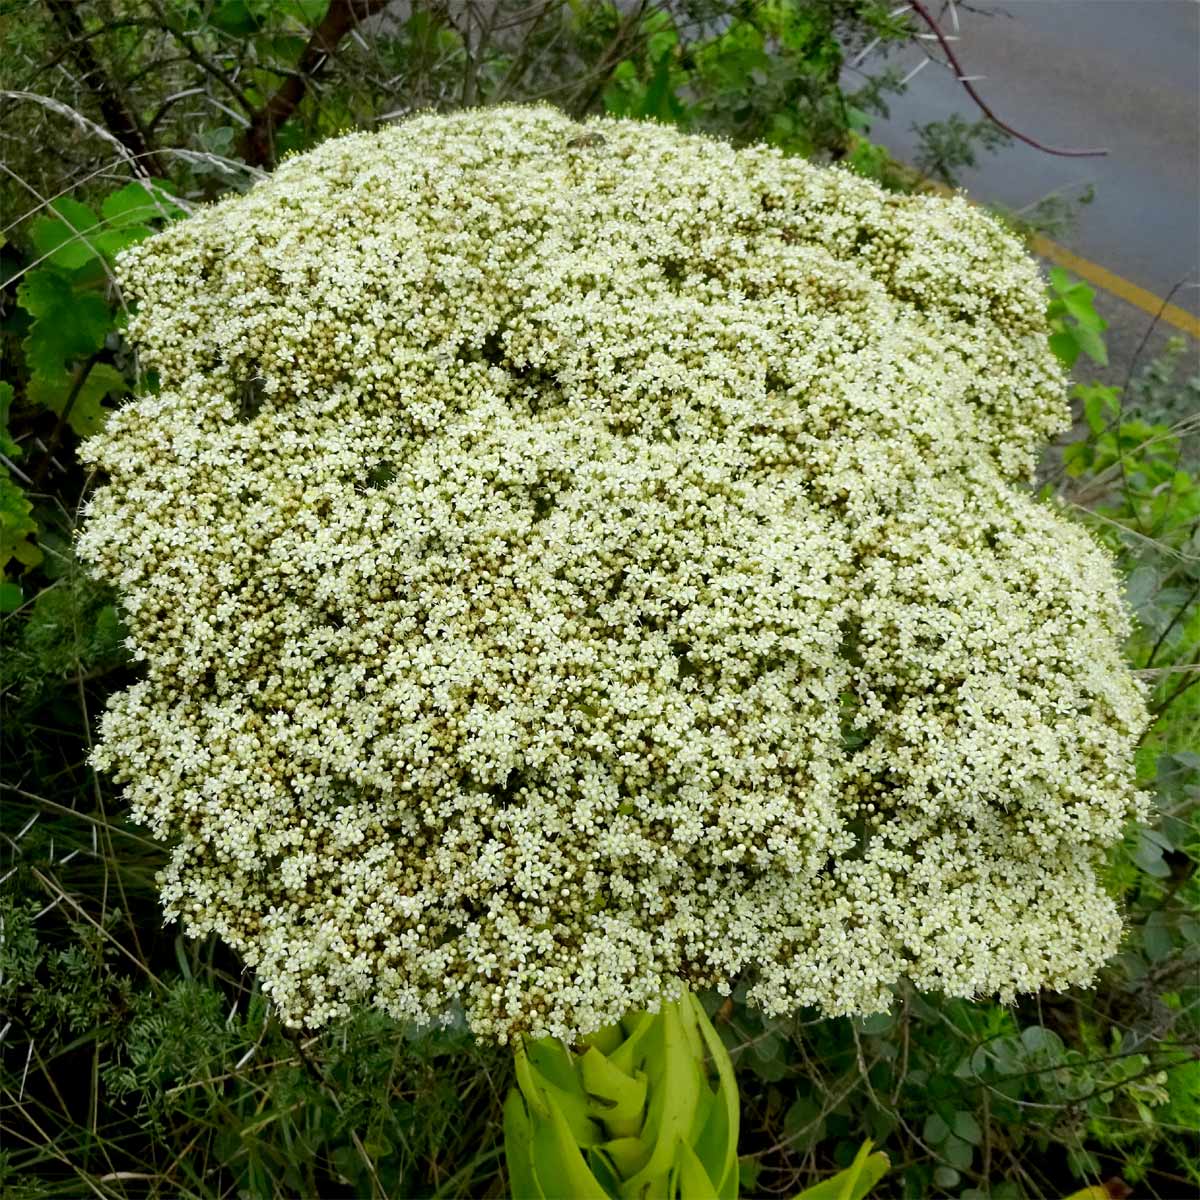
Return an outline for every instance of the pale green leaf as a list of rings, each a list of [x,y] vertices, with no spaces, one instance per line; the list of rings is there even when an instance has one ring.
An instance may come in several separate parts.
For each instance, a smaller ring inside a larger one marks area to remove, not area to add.
[[[883,1152],[870,1153],[871,1143],[869,1139],[860,1148],[853,1163],[848,1168],[800,1193],[794,1200],[862,1200],[889,1169],[890,1161]]]
[[[537,1181],[548,1200],[557,1200],[568,1197],[572,1200],[610,1200],[587,1165],[572,1130],[559,1108],[552,1103],[548,1120],[533,1114],[532,1158]]]
[[[678,1192],[679,1200],[718,1200],[718,1196],[713,1184],[692,1147],[685,1141],[680,1144],[678,1154]]]
[[[718,1075],[717,1097],[697,1146],[698,1155],[709,1177],[716,1182],[716,1191],[721,1200],[735,1200],[739,1181],[737,1146],[739,1127],[739,1098],[736,1080],[728,1052],[696,997],[689,993],[687,999],[694,1007],[697,1028]]]
[[[593,1117],[602,1122],[611,1137],[632,1136],[640,1130],[646,1105],[647,1082],[645,1073],[638,1071],[633,1078],[616,1068],[596,1047],[590,1047],[580,1059],[580,1069],[585,1090],[589,1098],[599,1102],[593,1105]]]
[[[532,1155],[532,1130],[529,1116],[520,1092],[516,1089],[511,1089],[504,1107],[504,1142],[511,1200],[545,1200],[544,1195],[537,1182]]]

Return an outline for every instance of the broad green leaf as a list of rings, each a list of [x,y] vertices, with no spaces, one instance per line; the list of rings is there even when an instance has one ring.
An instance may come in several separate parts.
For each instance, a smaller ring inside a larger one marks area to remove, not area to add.
[[[48,268],[40,268],[27,272],[18,288],[17,297],[19,304],[34,317],[45,316],[69,303],[73,293],[70,282],[58,271]]]
[[[1164,829],[1155,829],[1144,827],[1139,829],[1140,836],[1151,842],[1165,852],[1172,852],[1178,847],[1182,848],[1188,840],[1188,828],[1184,823],[1181,841],[1175,842],[1167,835]]]
[[[825,1136],[825,1123],[820,1106],[808,1096],[801,1096],[785,1111],[783,1127],[785,1136],[789,1144],[802,1151],[808,1148]]]
[[[280,5],[280,9],[304,25],[316,25],[322,20],[328,8],[329,0],[287,0]]]
[[[610,1197],[680,1195],[736,1200],[739,1174],[736,1151],[738,1111],[736,1085],[727,1052],[696,998],[686,991],[678,1001],[662,1004],[658,1013],[633,1013],[600,1039],[611,1049],[606,1056],[595,1043],[575,1056],[560,1042],[549,1039],[518,1044],[514,1052],[522,1106],[505,1119],[517,1144],[512,1150],[514,1178],[520,1176],[522,1117],[528,1119],[535,1184],[547,1198],[588,1194],[583,1181],[573,1175],[581,1163],[592,1174],[589,1186]],[[560,1144],[564,1128],[576,1153],[572,1158]],[[705,1052],[715,1065],[718,1083],[712,1087]],[[602,1129],[609,1135],[602,1142],[597,1135]]]
[[[514,1046],[514,1064],[516,1077],[521,1091],[535,1114],[548,1118],[548,1106],[537,1078],[535,1077],[528,1059],[523,1039],[518,1039]]]
[[[955,1113],[952,1124],[953,1132],[960,1138],[974,1145],[979,1145],[983,1140],[983,1131],[974,1115],[968,1111],[962,1110]]]
[[[678,34],[673,26],[664,21],[664,28],[654,33],[647,39],[646,46],[647,57],[652,60],[658,60],[670,54],[679,41]],[[668,13],[661,14],[667,18]]]
[[[641,118],[654,119],[670,123],[676,123],[683,114],[683,108],[673,91],[671,75],[671,50],[666,50],[657,58],[652,76],[648,82],[644,95],[634,115]]]
[[[1153,963],[1161,962],[1169,956],[1173,947],[1173,940],[1166,916],[1161,910],[1156,910],[1150,914],[1142,931],[1142,944],[1148,959]]]
[[[1163,848],[1148,837],[1145,830],[1139,830],[1137,842],[1132,857],[1133,862],[1144,872],[1154,878],[1168,878],[1171,874],[1170,866],[1165,862]]]
[[[584,1045],[598,1049],[604,1055],[611,1055],[621,1044],[625,1036],[619,1024],[615,1024],[604,1028],[582,1039]]]
[[[8,427],[9,415],[13,398],[13,388],[8,382],[0,381],[0,452],[11,459],[19,458],[22,454],[22,450],[19,444],[11,437]]]
[[[697,1028],[718,1074],[718,1095],[698,1145],[698,1154],[710,1178],[716,1181],[716,1190],[722,1200],[736,1200],[739,1177],[737,1146],[739,1123],[739,1097],[736,1080],[728,1053],[698,999],[689,992],[686,997],[694,1007]]]
[[[1106,428],[1110,420],[1119,410],[1119,388],[1100,385],[1080,385],[1075,388],[1075,394],[1082,402],[1084,414],[1089,426],[1094,434],[1101,434]]]
[[[127,389],[127,383],[121,372],[111,365],[98,363],[91,367],[80,385],[76,388],[76,379],[83,366],[78,367],[71,375],[61,372],[53,376],[36,374],[31,378],[28,388],[28,395],[31,401],[47,408],[61,416],[66,412],[67,425],[81,437],[90,437],[103,427],[110,410],[102,406],[105,397],[122,395]]]
[[[1061,1057],[1063,1046],[1061,1039],[1057,1034],[1043,1026],[1036,1025],[1027,1027],[1021,1031],[1021,1041],[1028,1053],[1036,1053],[1043,1052],[1055,1058]]]
[[[621,1193],[621,1180],[609,1156],[600,1151],[599,1148],[593,1147],[586,1152],[585,1158],[601,1189],[611,1197],[619,1197]]]
[[[583,1096],[583,1087],[576,1074],[570,1054],[562,1044],[555,1039],[546,1038],[531,1042],[527,1045],[526,1050],[531,1067],[538,1073],[544,1077],[545,1081],[560,1089]]]
[[[952,1166],[962,1171],[968,1170],[971,1166],[974,1155],[974,1150],[970,1143],[952,1133],[943,1143],[941,1147],[941,1152]]]
[[[708,1085],[708,1076],[703,1064],[703,1051],[699,1050],[695,1056],[695,1069],[698,1081],[698,1098],[685,1139],[689,1145],[695,1146],[700,1144],[700,1140],[707,1125],[717,1099],[716,1095]]]
[[[594,1145],[602,1139],[599,1127],[593,1120],[587,1098],[567,1051],[560,1043],[552,1039],[541,1039],[526,1046],[530,1075],[539,1095],[550,1110],[560,1112],[580,1145],[584,1147]]]
[[[88,206],[65,196],[52,201],[48,207],[54,216],[40,216],[33,223],[29,234],[39,255],[46,256],[54,266],[69,270],[77,269],[95,257],[96,252],[91,243],[91,232],[97,226],[97,216]]]
[[[618,1174],[624,1178],[632,1178],[645,1164],[649,1155],[649,1150],[640,1138],[632,1137],[617,1138],[602,1144],[597,1149],[602,1150],[612,1161]]]
[[[1106,343],[1097,331],[1079,325],[1073,332],[1080,349],[1097,364],[1102,366],[1108,364],[1108,357]]]
[[[636,1063],[642,1051],[643,1044],[652,1034],[656,1026],[657,1014],[643,1012],[636,1015],[624,1041],[610,1056],[614,1065],[627,1074],[632,1074]]]
[[[1060,293],[1066,290],[1069,290],[1073,283],[1072,279],[1063,268],[1055,266],[1050,269],[1049,274],[1049,278],[1051,285],[1055,291]]]
[[[111,262],[124,249],[152,235],[155,231],[147,226],[131,226],[123,229],[105,230],[98,233],[91,239],[98,252]]]
[[[1147,609],[1151,604],[1162,583],[1162,577],[1153,565],[1141,565],[1131,571],[1125,582],[1126,601],[1130,608],[1137,612]]]
[[[1083,284],[1078,284],[1060,294],[1067,312],[1085,329],[1100,332],[1107,328],[1107,322],[1099,316],[1094,307],[1094,291]]]
[[[870,1014],[862,1019],[862,1031],[869,1035],[881,1035],[887,1033],[893,1026],[895,1022],[895,1016],[891,1011]]]
[[[174,220],[182,218],[185,214],[173,200],[161,181],[152,181],[148,183],[133,182],[106,197],[101,206],[101,215],[106,229],[110,231],[144,227],[155,220]]]
[[[654,1140],[649,1162],[626,1185],[635,1196],[641,1188],[657,1193],[676,1159],[678,1145],[688,1134],[699,1093],[699,1085],[695,1065],[679,1010],[679,1001],[666,1001],[662,1004],[657,1031],[662,1043],[658,1053],[648,1057],[647,1072],[652,1089],[644,1136]]]
[[[1080,351],[1080,347],[1073,332],[1062,330],[1051,334],[1048,339],[1050,348],[1064,365],[1068,368],[1072,367],[1077,359]]]
[[[950,1134],[950,1128],[946,1121],[937,1113],[933,1113],[926,1118],[923,1127],[923,1139],[932,1145],[938,1145]]]
[[[236,36],[244,36],[256,32],[260,27],[260,22],[253,14],[250,6],[243,0],[222,0],[213,11],[211,19],[213,24],[223,31]]]
[[[747,1156],[738,1161],[740,1186],[749,1193],[753,1193],[758,1184],[762,1169],[760,1162],[755,1158]]]
[[[0,612],[12,612],[19,608],[25,599],[21,586],[15,582],[5,581],[0,583]]]
[[[864,135],[870,132],[871,118],[867,112],[853,105],[848,105],[846,109],[846,117],[849,128]]]
[[[93,292],[75,292],[66,276],[51,268],[42,268],[28,273],[18,289],[17,302],[35,318],[24,343],[27,364],[32,374],[53,377],[66,371],[72,360],[93,354],[103,346],[106,334],[112,327],[112,314],[101,296]]]

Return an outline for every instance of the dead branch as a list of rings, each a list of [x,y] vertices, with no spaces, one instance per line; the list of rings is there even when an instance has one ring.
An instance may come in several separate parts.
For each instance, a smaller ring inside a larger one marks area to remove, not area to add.
[[[76,4],[68,0],[46,0],[48,8],[67,40],[67,48],[81,73],[83,80],[94,96],[109,129],[116,139],[129,151],[133,161],[152,174],[162,175],[162,168],[137,118],[124,96],[96,57],[90,37],[85,30]]]
[[[967,77],[948,40],[935,19],[921,0],[908,0],[908,4],[930,29],[944,52],[956,78],[977,106],[992,123],[1018,140],[1047,154],[1070,157],[1103,156],[1108,155],[1108,150],[1103,148],[1085,149],[1069,149],[1049,147],[1020,132],[997,117],[975,89],[971,80]]]
[[[301,55],[294,73],[288,76],[264,106],[254,114],[240,141],[239,154],[251,165],[270,168],[275,162],[275,132],[294,112],[317,76],[334,53],[342,38],[359,23],[384,9],[391,0],[332,0],[324,17],[312,34]]]

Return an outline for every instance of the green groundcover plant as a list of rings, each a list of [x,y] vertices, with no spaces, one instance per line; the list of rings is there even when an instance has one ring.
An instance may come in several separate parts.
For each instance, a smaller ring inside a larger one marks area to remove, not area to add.
[[[894,195],[850,174],[629,120],[576,123],[548,108],[506,108],[411,120],[382,134],[343,137],[287,162],[266,181],[126,251],[118,263],[134,339],[162,386],[119,409],[81,455],[104,474],[78,548],[97,576],[116,587],[141,678],[110,701],[93,761],[123,783],[135,817],[173,847],[161,884],[167,914],[236,948],[288,1025],[317,1027],[369,1003],[404,1021],[443,1022],[461,1013],[477,1037],[535,1047],[546,1037],[619,1054],[637,1010],[683,1013],[696,1059],[711,1026],[687,990],[747,983],[746,998],[766,1015],[885,1013],[901,984],[972,998],[1087,983],[1117,945],[1122,919],[1098,875],[1108,849],[1147,805],[1134,783],[1134,749],[1147,723],[1142,690],[1121,659],[1128,626],[1109,554],[1055,509],[1023,492],[1042,443],[1069,423],[1036,268],[1010,233],[962,200]],[[648,1166],[611,1150],[588,1160],[613,1195]],[[540,1084],[517,1072],[531,1117],[556,1085],[553,1064]],[[716,1117],[724,1077],[680,1147]],[[724,1151],[708,1183],[737,1187]],[[685,1188],[686,1153],[668,1183]]]

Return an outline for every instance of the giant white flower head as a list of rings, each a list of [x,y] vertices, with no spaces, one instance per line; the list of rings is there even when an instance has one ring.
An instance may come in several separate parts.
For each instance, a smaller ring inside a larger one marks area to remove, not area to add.
[[[173,844],[163,900],[193,935],[215,930],[252,964],[286,1022],[315,1026],[364,1001],[421,1021],[461,1005],[477,1033],[578,1036],[690,985],[726,988],[739,975],[772,1014],[811,1004],[833,1015],[882,1009],[898,979],[968,997],[1085,982],[1116,945],[1121,921],[1095,870],[1140,803],[1130,766],[1146,710],[1120,654],[1126,624],[1110,559],[1081,531],[1021,489],[1040,443],[1066,423],[1063,379],[1048,349],[1037,269],[1010,234],[964,201],[890,195],[850,173],[637,122],[601,120],[582,127],[546,107],[417,117],[393,129],[335,139],[124,255],[120,274],[138,310],[129,327],[162,387],[121,409],[84,453],[109,479],[93,502],[80,552],[119,589],[145,677],[111,701],[94,761],[124,783],[136,817]]]

